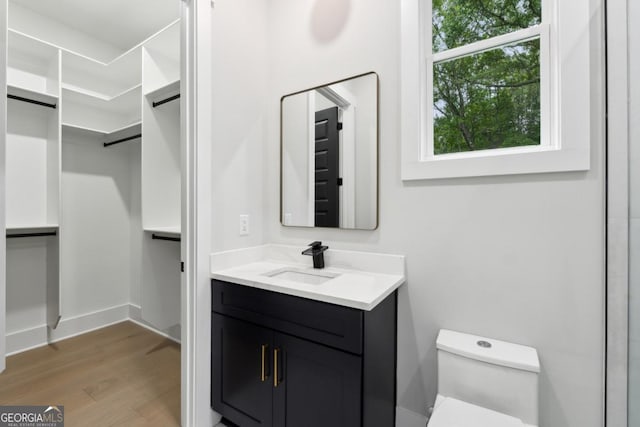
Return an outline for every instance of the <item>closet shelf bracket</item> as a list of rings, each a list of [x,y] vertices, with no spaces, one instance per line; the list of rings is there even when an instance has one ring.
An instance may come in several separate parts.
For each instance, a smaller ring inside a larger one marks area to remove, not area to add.
[[[154,233],[153,235],[152,233],[152,239],[155,240],[160,240],[176,242],[180,242],[181,240],[181,238],[177,237],[170,237],[158,235]]]
[[[7,94],[7,98],[10,99],[19,101],[33,104],[50,108],[55,109],[57,108],[57,104],[53,104],[35,100],[15,95],[9,94]]]
[[[8,234],[7,233],[6,238],[20,238],[37,237],[41,237],[56,236],[57,232],[53,231],[55,232],[50,232],[30,233],[12,234]]]
[[[154,102],[152,104],[153,108],[155,108],[166,103],[176,100],[180,98],[180,94],[178,94],[173,96],[172,96],[160,101]]]
[[[113,145],[121,143],[140,138],[142,137],[142,134],[137,134],[132,136],[131,136],[114,141],[110,142],[106,142],[104,143],[104,147],[108,147]]]
[[[58,315],[55,323],[51,328],[52,329],[56,330],[59,324],[61,319],[61,315]]]

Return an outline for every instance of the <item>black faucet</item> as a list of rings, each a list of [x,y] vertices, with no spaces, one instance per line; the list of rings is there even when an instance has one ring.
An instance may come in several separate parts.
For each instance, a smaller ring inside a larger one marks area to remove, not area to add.
[[[318,241],[315,241],[310,244],[310,248],[309,248],[302,252],[303,255],[308,255],[313,257],[313,267],[316,269],[320,269],[324,268],[324,252],[330,247],[326,246],[322,246],[322,242]]]

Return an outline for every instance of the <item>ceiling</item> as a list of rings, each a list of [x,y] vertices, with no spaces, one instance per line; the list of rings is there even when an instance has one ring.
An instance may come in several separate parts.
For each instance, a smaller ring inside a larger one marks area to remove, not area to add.
[[[61,23],[76,30],[80,31],[124,51],[138,44],[170,23],[179,18],[180,12],[179,0],[32,0],[20,0],[18,4]]]

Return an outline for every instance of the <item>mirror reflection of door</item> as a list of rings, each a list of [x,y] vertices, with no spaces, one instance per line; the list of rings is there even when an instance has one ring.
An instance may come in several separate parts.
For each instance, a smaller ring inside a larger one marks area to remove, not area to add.
[[[333,107],[315,113],[315,227],[339,227],[340,215],[339,188],[340,184],[339,170],[340,160],[338,107]]]
[[[367,74],[284,96],[281,101],[281,223],[286,226],[319,227],[371,230],[377,228],[378,182],[378,80],[375,72]]]

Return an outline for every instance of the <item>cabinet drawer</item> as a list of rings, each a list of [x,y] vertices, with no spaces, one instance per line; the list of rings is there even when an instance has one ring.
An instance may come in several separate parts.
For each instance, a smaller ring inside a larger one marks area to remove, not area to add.
[[[249,287],[216,280],[212,280],[212,307],[214,312],[234,317],[251,322],[279,331],[357,354],[362,354],[363,328],[363,312],[360,310],[259,289]]]

